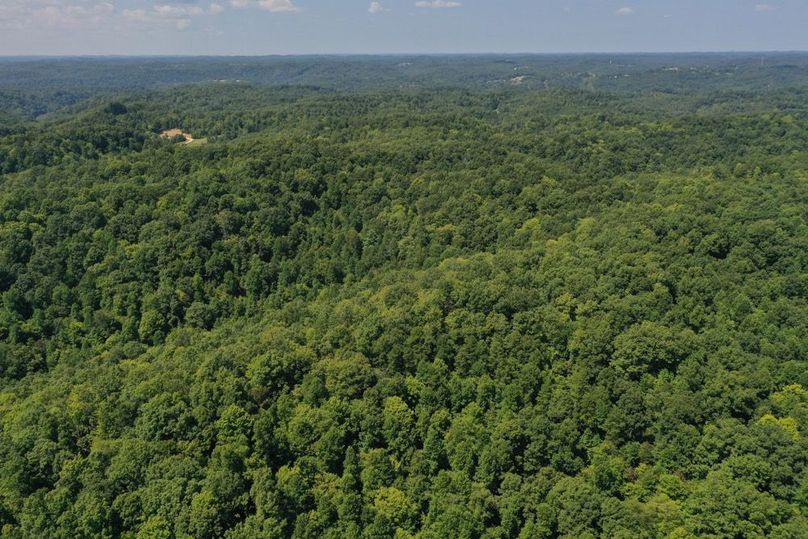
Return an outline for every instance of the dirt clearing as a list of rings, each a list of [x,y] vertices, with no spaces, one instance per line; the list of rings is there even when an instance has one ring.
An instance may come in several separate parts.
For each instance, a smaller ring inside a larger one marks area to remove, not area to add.
[[[197,145],[208,143],[206,138],[199,139],[195,139],[191,133],[185,132],[177,128],[173,129],[165,130],[160,133],[160,137],[167,139],[179,139],[180,137],[185,140],[178,141],[179,144],[188,145],[194,144]]]

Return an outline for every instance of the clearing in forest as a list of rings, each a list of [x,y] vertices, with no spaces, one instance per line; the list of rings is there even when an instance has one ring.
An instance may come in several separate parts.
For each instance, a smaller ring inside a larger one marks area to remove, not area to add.
[[[170,139],[175,139],[181,136],[184,140],[179,142],[179,144],[187,145],[196,144],[203,144],[207,143],[207,139],[195,139],[192,134],[185,132],[177,128],[162,131],[159,135],[163,138]]]

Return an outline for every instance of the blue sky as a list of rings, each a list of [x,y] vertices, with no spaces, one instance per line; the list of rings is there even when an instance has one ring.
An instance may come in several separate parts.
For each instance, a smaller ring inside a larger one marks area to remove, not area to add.
[[[533,0],[166,0],[0,0],[0,55],[153,54],[285,54],[519,52],[585,52],[777,50],[808,50],[808,0]]]

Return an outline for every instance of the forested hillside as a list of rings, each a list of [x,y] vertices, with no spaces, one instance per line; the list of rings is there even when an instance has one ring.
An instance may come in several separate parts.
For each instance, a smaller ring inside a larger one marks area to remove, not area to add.
[[[666,54],[429,55],[213,57],[120,57],[72,58],[0,57],[0,113],[10,113],[19,118],[31,119],[118,94],[213,83],[304,86],[343,91],[391,90],[435,88],[500,89],[515,86],[533,89],[579,89],[635,95],[639,92],[695,96],[720,92],[745,92],[747,100],[754,94],[786,88],[805,87],[808,76],[808,52],[787,53],[712,53]]]
[[[762,86],[749,66],[736,76],[752,85],[745,90],[683,79],[678,91],[659,92],[643,83],[595,90],[584,85],[436,84],[276,86],[221,82],[161,89],[147,85],[110,97],[103,93],[27,106],[0,114],[0,534],[9,538],[520,538],[806,538],[808,507],[808,85],[804,65]],[[207,143],[184,145],[159,135],[176,127]],[[454,68],[476,81],[480,73],[470,64]],[[56,109],[62,112],[36,123],[29,118]],[[645,59],[647,72],[671,73]]]

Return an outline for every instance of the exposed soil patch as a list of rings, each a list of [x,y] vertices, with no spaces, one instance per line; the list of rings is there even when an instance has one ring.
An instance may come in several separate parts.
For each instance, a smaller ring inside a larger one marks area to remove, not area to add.
[[[162,131],[160,135],[163,138],[168,139],[177,140],[179,144],[189,145],[192,144],[203,144],[207,143],[207,139],[195,139],[192,134],[185,132],[177,128]]]

